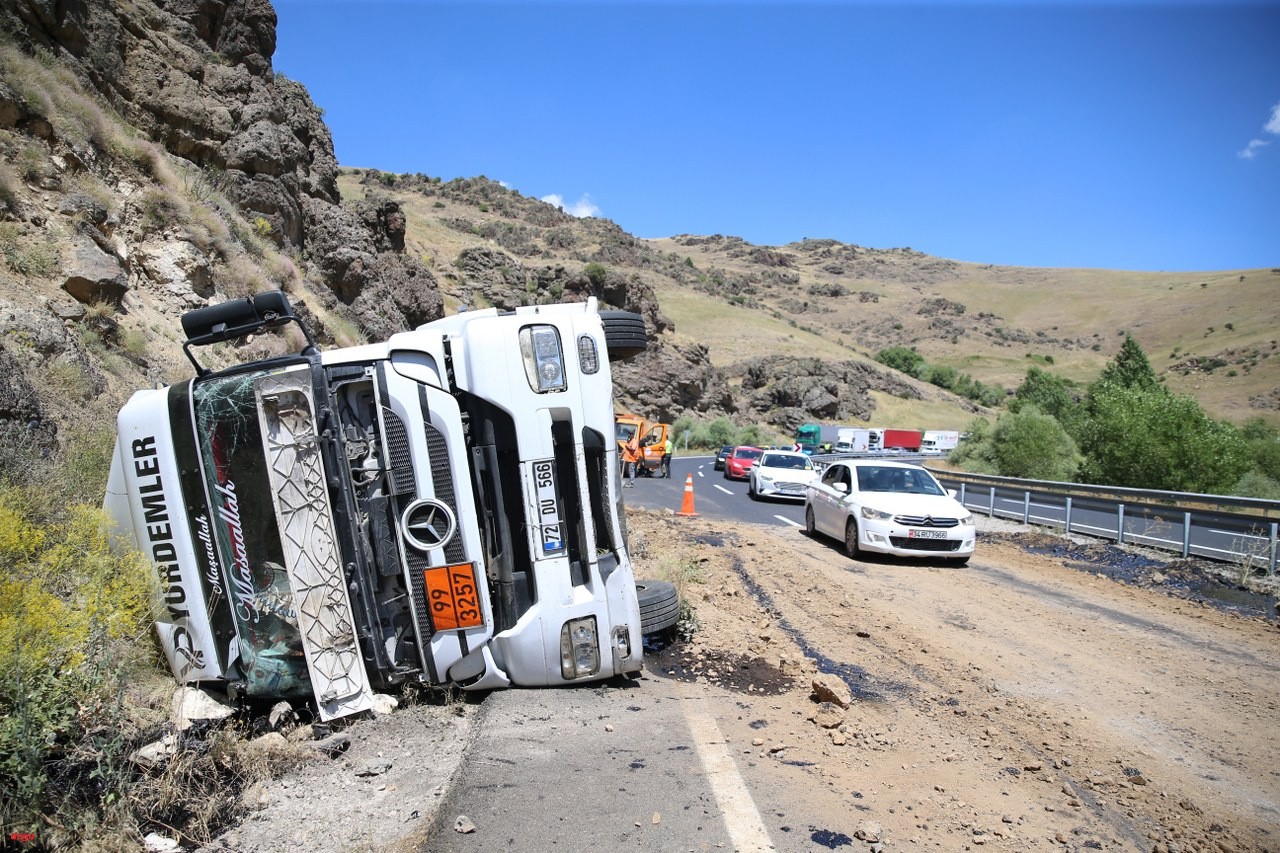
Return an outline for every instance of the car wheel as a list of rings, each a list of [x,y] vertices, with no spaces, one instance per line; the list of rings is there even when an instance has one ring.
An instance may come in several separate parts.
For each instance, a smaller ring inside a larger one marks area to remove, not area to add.
[[[849,519],[846,524],[844,540],[845,553],[852,559],[857,559],[860,557],[859,536],[857,523],[854,519]]]
[[[748,485],[748,493],[749,497],[753,500],[759,500],[759,496],[755,488],[754,480],[749,478]]]
[[[610,361],[624,361],[642,353],[647,349],[648,342],[644,319],[640,314],[627,311],[612,310],[599,312],[604,328],[607,351]]]
[[[817,532],[816,527],[816,520],[812,505],[807,505],[805,513],[805,531],[808,536],[815,537]]]
[[[675,625],[679,618],[680,604],[678,594],[674,585],[668,582],[653,580],[637,580],[636,586],[641,616],[641,634],[648,635],[660,632]]]

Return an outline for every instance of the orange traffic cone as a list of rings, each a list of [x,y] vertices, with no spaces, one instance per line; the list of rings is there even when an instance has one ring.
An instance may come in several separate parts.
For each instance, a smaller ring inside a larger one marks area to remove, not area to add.
[[[693,480],[692,473],[687,476],[684,492],[682,508],[675,514],[682,516],[698,516],[694,509]]]

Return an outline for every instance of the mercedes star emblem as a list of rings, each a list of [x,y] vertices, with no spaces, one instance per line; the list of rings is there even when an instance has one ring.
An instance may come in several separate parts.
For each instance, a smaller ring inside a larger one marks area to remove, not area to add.
[[[456,529],[456,520],[453,513],[445,504],[433,499],[420,499],[410,504],[403,513],[401,520],[402,535],[409,544],[420,551],[426,551],[443,546],[453,537]]]

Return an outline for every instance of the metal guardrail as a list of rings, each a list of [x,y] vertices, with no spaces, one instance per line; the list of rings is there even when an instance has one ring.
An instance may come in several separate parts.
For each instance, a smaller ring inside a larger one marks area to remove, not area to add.
[[[1133,543],[1177,553],[1183,557],[1196,556],[1265,570],[1270,575],[1276,574],[1279,556],[1280,501],[1236,497],[1018,479],[929,468],[947,488],[956,488],[958,498],[966,507],[996,517],[1112,540],[1120,544]]]
[[[938,455],[861,453],[857,454],[819,454],[812,457],[819,470],[836,460],[870,458],[924,465],[971,510],[1025,524],[1048,527],[1062,531],[1172,551],[1185,558],[1195,556],[1264,570],[1275,576],[1280,558],[1280,501],[1238,497],[1020,479],[930,468],[926,463],[939,459]]]

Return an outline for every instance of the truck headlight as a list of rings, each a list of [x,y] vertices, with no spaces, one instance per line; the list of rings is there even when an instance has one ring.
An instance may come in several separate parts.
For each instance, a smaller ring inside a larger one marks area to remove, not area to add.
[[[565,679],[574,679],[589,676],[599,672],[600,660],[595,616],[569,620],[563,625],[561,633],[561,660],[562,674]]]
[[[519,333],[519,342],[528,381],[534,391],[541,393],[565,390],[566,382],[562,349],[558,332],[554,326],[546,325],[536,325],[523,327]]]

